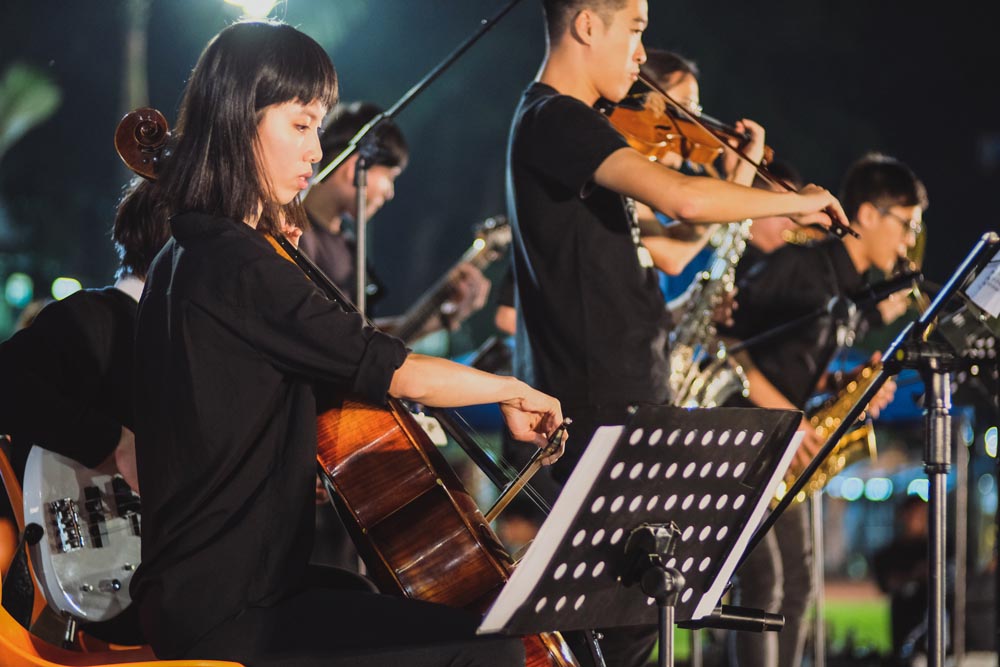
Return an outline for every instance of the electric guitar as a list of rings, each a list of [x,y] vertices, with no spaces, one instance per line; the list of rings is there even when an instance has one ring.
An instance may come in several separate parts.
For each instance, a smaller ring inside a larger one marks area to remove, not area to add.
[[[512,239],[512,232],[505,216],[495,216],[485,220],[477,226],[475,240],[453,267],[447,272],[410,307],[399,319],[392,330],[393,334],[407,343],[412,343],[430,318],[441,313],[451,294],[450,277],[452,273],[458,266],[467,262],[479,269],[483,270],[505,253]]]
[[[140,500],[109,461],[95,469],[86,468],[73,460],[36,446],[30,450],[24,474],[23,492],[25,524],[35,523],[43,528],[44,536],[30,551],[35,573],[45,598],[51,606],[78,619],[93,622],[111,619],[130,605],[129,584],[133,573],[140,561]]]

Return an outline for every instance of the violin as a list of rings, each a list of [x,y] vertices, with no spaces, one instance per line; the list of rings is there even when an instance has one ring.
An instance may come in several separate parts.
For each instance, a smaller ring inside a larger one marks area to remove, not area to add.
[[[693,121],[674,103],[649,94],[629,96],[610,111],[608,117],[613,126],[623,135],[631,147],[652,160],[660,160],[669,153],[679,154],[685,159],[697,164],[710,166],[724,153],[726,144],[731,139],[743,146],[750,141],[749,133],[739,131],[735,128],[705,114],[698,114],[699,124]],[[769,164],[774,159],[774,150],[766,145],[762,164]]]
[[[317,462],[328,491],[371,574],[382,591],[484,613],[511,574],[513,562],[466,488],[410,412],[397,399],[389,399],[387,407],[377,406],[344,394],[321,394],[317,396]],[[134,172],[154,180],[170,135],[164,116],[154,109],[140,109],[124,117],[116,132],[116,150]],[[527,667],[580,667],[560,632],[523,636]],[[296,264],[323,293],[347,312],[358,312],[329,278],[283,236],[266,236],[278,255]]]
[[[703,158],[710,155],[710,151],[695,148],[705,146],[718,151],[710,161],[701,164],[709,164],[725,150],[731,150],[746,162],[752,164],[760,177],[769,183],[789,192],[797,192],[796,188],[768,171],[766,165],[773,157],[773,151],[765,147],[765,157],[758,163],[748,158],[741,148],[728,144],[729,139],[746,142],[750,137],[704,114],[697,115],[686,109],[675,100],[659,85],[645,74],[640,74],[638,80],[648,87],[660,100],[651,106],[648,102],[642,106],[653,110],[640,116],[626,113],[619,121],[627,127],[619,130],[634,149],[654,160],[669,152],[679,153],[689,159],[688,154]],[[839,221],[833,211],[827,209],[832,224],[827,232],[841,238],[848,235],[861,238],[857,232]],[[618,129],[613,117],[618,111],[617,107],[609,116],[609,120]],[[663,111],[655,111],[661,104]]]

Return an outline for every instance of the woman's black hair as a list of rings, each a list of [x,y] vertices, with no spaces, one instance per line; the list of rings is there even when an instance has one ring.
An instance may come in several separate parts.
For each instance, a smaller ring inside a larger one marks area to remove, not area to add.
[[[655,79],[660,80],[666,79],[675,73],[689,74],[696,80],[700,78],[700,72],[696,63],[674,52],[658,49],[648,49],[645,67],[648,71],[652,72]]]
[[[150,265],[157,254],[170,237],[169,218],[169,211],[157,195],[157,184],[136,175],[125,187],[122,197],[118,204],[111,234],[120,262],[116,277],[120,278],[129,275],[144,279]]]
[[[269,185],[258,166],[257,129],[264,110],[272,105],[295,101],[306,104],[318,101],[330,109],[337,101],[337,76],[329,57],[318,43],[293,27],[275,22],[242,22],[227,27],[208,43],[193,71],[184,92],[174,133],[175,145],[159,176],[158,189],[167,207],[174,213],[196,211],[240,221],[259,218],[258,230],[275,233],[282,219],[293,225],[301,224],[304,215],[298,198],[282,208],[271,200]]]

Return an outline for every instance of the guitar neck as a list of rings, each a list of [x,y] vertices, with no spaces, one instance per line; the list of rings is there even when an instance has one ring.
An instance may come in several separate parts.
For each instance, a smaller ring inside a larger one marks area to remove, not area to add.
[[[451,268],[434,283],[400,319],[394,331],[395,335],[407,343],[411,343],[431,318],[439,314],[442,306],[447,301],[450,292],[449,283],[451,274],[461,265],[465,263],[470,263],[478,269],[483,271],[492,261],[491,253],[485,248],[478,248],[473,244]]]

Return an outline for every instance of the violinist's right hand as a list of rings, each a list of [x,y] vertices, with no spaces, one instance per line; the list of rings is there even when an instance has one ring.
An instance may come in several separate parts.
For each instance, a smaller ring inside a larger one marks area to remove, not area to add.
[[[839,201],[826,189],[814,184],[808,184],[799,190],[797,196],[802,200],[802,206],[798,212],[792,212],[787,216],[800,225],[817,224],[827,229],[832,227],[835,219],[842,227],[849,227],[849,221]]]
[[[563,421],[560,402],[556,399],[521,382],[522,388],[517,397],[502,401],[499,404],[504,419],[514,439],[533,444],[541,449],[548,447],[547,437],[554,432]],[[557,452],[540,460],[543,465],[550,465],[563,455],[566,439],[565,435]]]

